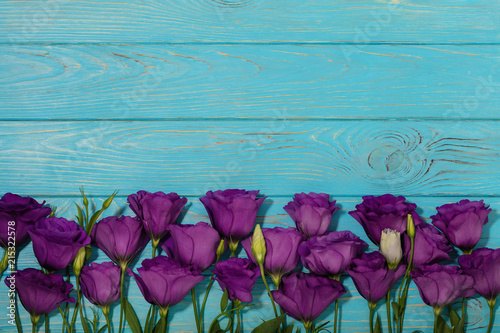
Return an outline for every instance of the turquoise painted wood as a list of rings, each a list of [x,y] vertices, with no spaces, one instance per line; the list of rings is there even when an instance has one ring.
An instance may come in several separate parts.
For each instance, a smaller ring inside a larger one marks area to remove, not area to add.
[[[117,188],[125,194],[145,188],[164,187],[183,194],[201,196],[209,189],[230,187],[259,189],[266,195],[290,196],[301,191],[320,191],[337,195],[353,195],[380,194],[391,192],[418,195],[466,195],[485,196],[500,195],[500,170],[496,167],[500,162],[500,121],[319,121],[315,120],[279,121],[269,120],[241,121],[192,121],[32,122],[20,121],[0,122],[0,138],[2,142],[4,159],[0,160],[0,182],[5,190],[24,193],[77,195],[79,186],[84,185],[91,194],[107,195]]]
[[[395,1],[256,1],[246,0],[215,1],[66,1],[0,1],[0,194],[11,192],[32,196],[58,207],[58,216],[73,218],[81,184],[97,205],[117,188],[120,192],[107,215],[132,214],[126,203],[127,195],[139,190],[177,192],[190,200],[179,220],[186,224],[209,220],[198,199],[205,191],[227,188],[259,189],[267,197],[256,221],[266,227],[294,225],[282,208],[296,192],[327,192],[343,209],[333,218],[331,230],[350,230],[368,241],[360,225],[346,213],[361,201],[361,195],[390,193],[404,195],[419,206],[419,213],[428,221],[437,206],[466,198],[488,202],[493,210],[478,246],[499,248],[500,160],[500,73],[499,42],[500,2],[491,0]],[[340,332],[368,332],[368,308],[349,278],[343,279],[348,292],[341,300]],[[432,312],[412,284],[404,331],[432,332]],[[243,331],[248,332],[273,313],[261,282],[254,287],[254,305],[243,313]],[[170,312],[171,332],[195,332],[189,296]],[[476,297],[468,302],[467,332],[484,332],[489,317],[485,302]],[[127,280],[128,295],[143,322],[148,308],[133,280]],[[18,269],[37,266],[30,243],[20,250]],[[217,286],[211,294],[205,322],[216,316],[221,292]],[[15,332],[0,311],[0,332]],[[7,307],[7,288],[0,284],[0,309]],[[132,265],[135,270],[152,251],[149,246]],[[53,313],[50,319],[56,333],[61,328],[61,317]],[[332,306],[319,318],[319,323],[334,319]],[[102,252],[95,250],[92,259],[99,262],[108,260]],[[377,309],[386,328],[385,303]],[[494,332],[500,332],[500,313],[496,313]],[[29,331],[27,313],[21,310],[25,331]],[[196,287],[200,298],[208,280]],[[114,324],[118,324],[117,307],[112,310]],[[452,263],[459,255],[455,249]]]
[[[400,0],[394,1],[342,0],[338,1],[262,0],[188,0],[152,1],[122,0],[89,2],[64,0],[42,1],[25,0],[21,1],[1,1],[0,6],[2,17],[0,28],[1,42],[12,43],[42,42],[47,43],[101,43],[106,42],[165,43],[204,43],[321,42],[352,42],[367,43],[371,42],[422,43],[484,43],[499,42],[499,2],[490,0],[445,0],[437,2],[429,0],[418,1]]]
[[[168,119],[231,118],[358,119],[426,118],[443,120],[470,119],[499,119],[498,106],[500,102],[500,46],[412,45],[337,45],[323,46],[273,45],[158,45],[104,45],[18,45],[0,46],[0,113],[3,119],[43,120],[52,119]]]

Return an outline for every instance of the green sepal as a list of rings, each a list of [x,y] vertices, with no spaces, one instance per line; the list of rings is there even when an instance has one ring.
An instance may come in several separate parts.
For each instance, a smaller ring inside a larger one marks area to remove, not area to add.
[[[128,300],[125,298],[123,298],[124,302],[123,307],[125,317],[133,333],[142,333],[142,329],[139,321],[136,314]]]
[[[377,315],[376,323],[375,324],[374,333],[382,333],[381,324],[381,322],[380,315]]]
[[[265,321],[254,329],[253,328],[252,333],[267,333],[274,332],[279,329],[284,320],[286,315],[282,313],[279,317],[271,319],[272,320]]]
[[[225,288],[223,296],[221,298],[220,307],[221,313],[224,312],[227,307],[229,302],[228,295],[228,290],[226,289]]]

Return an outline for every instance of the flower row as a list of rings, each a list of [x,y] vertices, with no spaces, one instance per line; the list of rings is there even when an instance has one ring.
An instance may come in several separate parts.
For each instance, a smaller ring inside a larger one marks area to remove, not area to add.
[[[173,193],[139,191],[129,196],[127,200],[136,217],[127,216],[98,218],[112,202],[114,195],[105,201],[101,210],[89,213],[88,200],[82,190],[83,206],[78,206],[77,222],[54,216],[50,209],[30,198],[7,193],[0,200],[0,245],[6,249],[0,270],[5,271],[9,249],[17,247],[31,238],[35,255],[43,271],[30,268],[12,274],[4,280],[9,287],[15,278],[21,303],[30,314],[34,328],[41,317],[56,309],[64,302],[76,302],[70,295],[73,286],[55,272],[72,265],[75,274],[78,300],[83,296],[103,310],[110,333],[109,306],[119,299],[128,324],[135,333],[143,330],[123,292],[123,282],[126,273],[134,277],[146,301],[153,305],[149,313],[159,310],[160,318],[156,325],[161,330],[166,329],[169,308],[180,302],[204,277],[200,274],[215,264],[206,294],[210,291],[213,281],[217,281],[225,293],[221,305],[221,314],[211,322],[209,332],[219,330],[218,317],[236,315],[239,330],[240,312],[252,299],[251,291],[257,278],[262,278],[274,309],[276,319],[264,323],[269,332],[289,329],[283,315],[279,316],[274,302],[288,315],[303,323],[306,331],[320,331],[313,321],[346,291],[340,281],[341,274],[348,273],[361,296],[367,300],[370,311],[370,332],[380,327],[380,323],[372,324],[375,305],[384,298],[391,305],[391,290],[399,279],[404,278],[393,305],[393,314],[387,309],[389,333],[394,323],[398,332],[402,333],[408,288],[411,280],[416,283],[423,301],[434,308],[436,333],[446,324],[439,314],[456,299],[473,296],[477,293],[486,298],[492,310],[500,290],[500,279],[496,273],[500,266],[500,250],[478,249],[474,251],[491,210],[481,201],[466,200],[437,207],[437,215],[431,216],[432,225],[424,222],[416,212],[416,205],[389,194],[377,197],[367,195],[350,215],[361,224],[369,239],[379,247],[379,251],[368,253],[362,252],[368,245],[350,231],[328,231],[332,217],[340,208],[323,193],[299,193],[283,208],[293,220],[296,228],[261,228],[255,225],[257,213],[266,197],[258,197],[258,191],[230,190],[210,192],[200,199],[207,211],[211,224],[202,222],[192,225],[176,224],[177,219],[188,199]],[[151,239],[154,258],[145,260],[135,274],[128,266]],[[90,257],[91,245],[101,249],[113,262],[84,264]],[[438,264],[448,258],[453,244],[465,254],[459,257],[459,266]],[[200,310],[193,304],[195,320],[198,332],[204,331],[205,298]],[[240,243],[248,258],[234,258]],[[153,315],[146,318],[144,329],[154,328]],[[74,315],[65,330],[73,331],[75,319]],[[266,276],[274,283],[274,291],[267,286]],[[221,260],[227,248],[232,258]],[[155,256],[159,246],[167,255]],[[310,272],[301,274],[299,262]],[[81,324],[87,326],[86,320],[81,313]],[[118,332],[122,331],[123,325],[120,319]],[[233,302],[230,308],[224,298]],[[336,306],[334,329],[338,315]],[[75,313],[82,302],[75,304]]]

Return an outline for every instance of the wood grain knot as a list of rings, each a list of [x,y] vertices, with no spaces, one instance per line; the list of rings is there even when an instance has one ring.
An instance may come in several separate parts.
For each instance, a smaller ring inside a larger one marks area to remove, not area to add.
[[[252,3],[254,1],[250,0],[212,0],[214,3],[221,7],[230,8],[234,8],[245,7]]]
[[[405,158],[403,152],[398,148],[391,145],[386,145],[376,149],[369,154],[368,159],[368,163],[370,167],[376,171],[383,172],[391,172],[397,170],[402,164]]]

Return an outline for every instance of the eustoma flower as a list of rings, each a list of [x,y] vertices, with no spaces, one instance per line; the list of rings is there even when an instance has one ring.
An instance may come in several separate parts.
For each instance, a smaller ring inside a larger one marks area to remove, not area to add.
[[[331,222],[332,215],[340,209],[340,208],[335,205],[336,201],[329,202],[329,195],[325,193],[314,193],[312,192],[308,194],[304,193],[296,193],[292,201],[287,204],[284,209],[289,215],[295,223],[298,230],[308,237],[320,235],[324,234],[327,230]]]
[[[401,236],[399,232],[394,230],[388,229],[384,229],[381,234],[380,247],[379,251],[386,259],[388,265],[390,269],[396,269],[403,256],[401,244]]]
[[[93,227],[91,235],[94,244],[103,251],[106,255],[123,269],[125,269],[133,258],[144,248],[149,240],[143,229],[141,222],[136,218],[126,216],[118,217],[111,216],[101,220]]]
[[[415,227],[414,248],[419,250],[414,251],[413,262],[412,267],[418,267],[422,265],[430,265],[450,258],[448,252],[452,251],[452,248],[444,235],[439,232],[435,227],[426,223],[423,223]],[[409,262],[411,253],[410,238],[405,233],[404,250],[406,262]]]
[[[73,286],[69,283],[64,281],[61,275],[50,273],[45,275],[42,271],[31,268],[28,268],[12,274],[5,279],[5,283],[11,288],[10,285],[14,284],[22,304],[31,317],[31,321],[35,327],[38,322],[40,316],[47,314],[59,307],[62,303],[67,302],[74,303],[75,299],[69,296]]]
[[[0,246],[4,248],[8,247],[10,231],[14,231],[15,238],[14,242],[16,247],[22,245],[28,238],[27,227],[32,225],[40,219],[46,217],[51,213],[51,209],[48,207],[43,207],[45,201],[40,204],[34,199],[30,197],[22,197],[18,195],[10,193],[6,193],[0,200]],[[9,222],[14,222],[10,224]]]
[[[227,260],[218,262],[215,266],[213,272],[215,276],[214,279],[217,280],[222,290],[227,290],[229,299],[233,301],[237,300],[241,302],[252,302],[252,296],[251,292],[254,286],[256,280],[260,275],[260,269],[252,263],[249,259],[241,258],[230,258]]]
[[[299,248],[299,252],[302,262],[306,268],[318,275],[326,276],[334,278],[338,280],[340,276],[352,264],[352,260],[360,256],[362,250],[368,245],[350,231],[339,231],[341,232],[332,231],[320,236],[315,236],[300,244]]]
[[[481,201],[470,201],[466,199],[456,203],[450,204],[446,204],[437,208],[438,214],[431,216],[433,224],[444,233],[451,243],[460,249],[465,254],[469,254],[479,241],[482,233],[482,228],[488,221],[488,215],[492,210]]]
[[[80,278],[80,282],[83,295],[93,304],[97,305],[104,308],[109,308],[110,305],[119,299],[120,295],[120,267],[111,262],[105,262],[100,264],[92,262],[89,267],[88,265],[83,267]]]
[[[184,197],[181,198],[178,194],[172,192],[168,194],[161,192],[152,193],[144,191],[140,191],[135,194],[129,195],[127,201],[134,212],[143,224],[144,229],[151,239],[155,250],[160,241],[168,232],[168,226],[175,224],[177,218],[188,200]]]
[[[205,222],[199,222],[194,225],[173,225],[169,227],[171,236],[161,245],[162,249],[166,252],[168,256],[190,265],[194,264],[203,272],[214,263],[216,259],[216,252],[220,242],[220,237],[217,231]]]
[[[37,259],[41,266],[50,271],[55,271],[65,268],[75,257],[80,248],[86,245],[90,244],[91,240],[83,228],[73,221],[69,221],[64,218],[51,217],[39,220],[35,225],[27,228],[33,243],[33,250]]]
[[[476,293],[473,288],[474,280],[471,276],[463,274],[461,269],[457,266],[450,265],[446,266],[438,264],[432,264],[434,265],[422,266],[411,273],[413,279],[419,290],[422,299],[425,303],[433,308],[436,315],[439,315],[443,308],[450,304],[457,299],[472,296]]]
[[[309,332],[315,319],[331,304],[346,292],[342,284],[335,280],[310,274],[300,273],[294,273],[283,278],[282,283],[279,290],[273,290],[272,293],[275,300],[282,308],[285,313],[294,318],[302,322],[307,332]]]
[[[490,321],[488,331],[488,333],[491,331],[492,324],[494,313],[494,309],[498,295],[500,294],[500,249],[479,248],[475,250],[469,255],[463,255],[458,258],[458,262],[464,272],[474,278],[474,288],[477,293],[486,299],[490,310]]]
[[[229,241],[229,246],[232,253],[236,250],[239,241],[250,233],[255,225],[257,213],[266,197],[257,198],[259,191],[248,191],[237,189],[228,189],[223,191],[219,190],[214,192],[208,191],[205,196],[200,198],[208,214],[213,227],[216,229],[223,238]]]
[[[273,282],[276,286],[280,284],[282,276],[287,274],[296,268],[299,260],[298,250],[299,244],[306,238],[294,228],[286,228],[276,227],[274,228],[262,228],[262,232],[265,240],[266,252],[264,262],[264,270],[266,274],[270,276]],[[242,241],[242,245],[248,256],[255,265],[257,263],[251,250],[252,236]]]
[[[139,274],[135,274],[129,269],[128,271],[135,279],[146,301],[157,306],[161,309],[166,309],[180,302],[194,286],[203,280],[200,270],[193,265],[187,265],[168,257],[163,256],[159,256],[152,259],[145,259],[142,263],[142,267],[137,269]]]
[[[407,223],[407,215],[411,214],[415,225],[419,225],[422,221],[415,211],[417,205],[410,203],[406,203],[403,196],[396,197],[390,194],[386,194],[378,197],[372,196],[364,196],[362,204],[357,205],[355,210],[348,213],[359,222],[367,235],[374,244],[379,245],[382,232],[385,229],[390,229],[402,233],[406,231]]]

